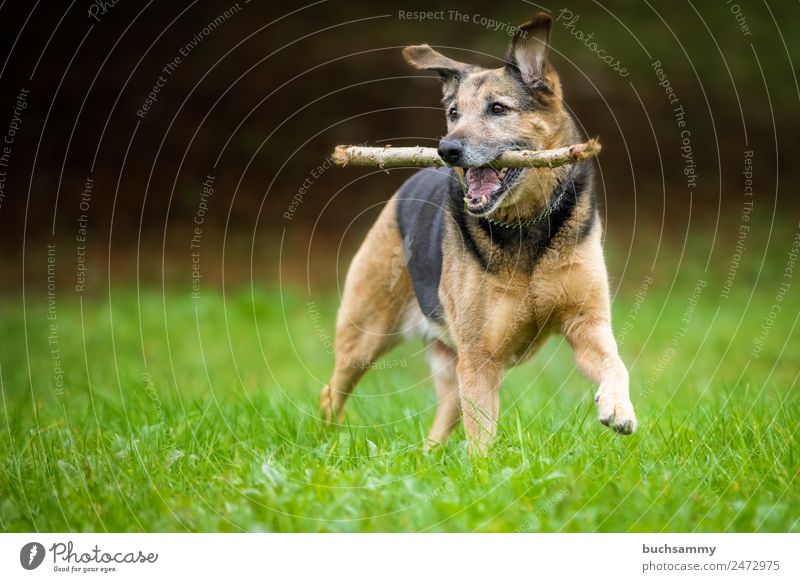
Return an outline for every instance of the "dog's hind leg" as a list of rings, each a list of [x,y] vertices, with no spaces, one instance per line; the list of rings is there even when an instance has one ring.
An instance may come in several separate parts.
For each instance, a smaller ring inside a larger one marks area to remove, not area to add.
[[[355,314],[344,309],[340,310],[335,339],[335,362],[333,372],[327,385],[323,387],[320,398],[320,402],[323,419],[329,422],[342,419],[345,402],[365,372],[369,370],[377,359],[397,343],[398,338],[395,332],[396,326],[390,313],[371,313],[371,317],[365,317],[364,310],[369,310],[365,304],[364,309]]]
[[[328,384],[321,390],[320,401],[322,418],[330,422],[341,419],[345,402],[364,373],[371,368],[373,363],[402,339],[400,328],[405,307],[414,293],[405,265],[402,245],[395,217],[395,200],[391,199],[371,229],[352,262],[347,275],[337,320],[335,339],[335,366]]]
[[[458,360],[457,353],[439,341],[430,344],[427,351],[427,356],[436,392],[437,406],[434,421],[428,437],[428,446],[444,443],[460,419],[460,407],[456,369]]]

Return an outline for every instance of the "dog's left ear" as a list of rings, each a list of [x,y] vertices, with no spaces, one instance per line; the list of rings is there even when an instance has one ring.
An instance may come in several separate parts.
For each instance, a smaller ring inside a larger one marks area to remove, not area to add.
[[[507,51],[506,59],[510,65],[517,68],[520,72],[523,80],[531,89],[550,91],[545,75],[549,66],[548,56],[552,18],[544,13],[539,13],[535,18],[519,26],[515,32]]]

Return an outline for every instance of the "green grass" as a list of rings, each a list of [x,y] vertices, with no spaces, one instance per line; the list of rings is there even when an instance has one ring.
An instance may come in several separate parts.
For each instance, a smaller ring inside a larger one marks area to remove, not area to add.
[[[630,316],[640,278],[629,274],[613,305],[623,359],[629,364],[640,431],[631,437],[619,437],[596,422],[592,386],[578,376],[561,338],[553,338],[533,361],[510,371],[503,386],[500,434],[488,457],[469,459],[460,428],[447,446],[427,454],[419,446],[432,420],[434,399],[420,345],[412,342],[389,354],[382,368],[368,373],[349,405],[346,429],[325,430],[317,420],[317,394],[332,366],[328,343],[337,304],[335,293],[311,296],[300,288],[241,290],[224,298],[208,290],[196,301],[186,291],[160,292],[113,289],[110,296],[79,300],[65,291],[57,299],[58,343],[65,381],[63,394],[56,394],[48,335],[47,304],[37,299],[1,303],[0,528],[7,531],[715,531],[799,531],[798,448],[797,333],[798,292],[788,294],[758,359],[749,355],[773,300],[784,257],[777,255],[772,273],[751,296],[750,271],[742,270],[729,300],[719,300],[720,285],[709,281],[683,334],[681,321],[697,278],[719,279],[685,267],[671,289],[672,274],[653,283],[637,316]]]

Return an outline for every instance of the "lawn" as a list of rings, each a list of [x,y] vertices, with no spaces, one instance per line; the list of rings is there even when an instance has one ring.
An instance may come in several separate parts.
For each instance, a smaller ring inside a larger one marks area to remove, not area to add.
[[[460,428],[447,446],[425,453],[420,445],[433,417],[434,398],[420,344],[410,343],[394,351],[366,376],[349,404],[346,428],[330,430],[317,419],[317,395],[331,369],[330,342],[337,303],[335,290],[309,294],[305,288],[267,284],[221,293],[207,289],[195,300],[185,288],[162,293],[156,288],[113,287],[109,293],[80,299],[64,290],[58,297],[53,321],[42,293],[23,302],[10,296],[0,303],[2,409],[0,413],[0,528],[7,531],[656,531],[800,531],[798,354],[800,295],[794,288],[781,301],[781,313],[766,326],[786,261],[785,251],[772,251],[763,270],[757,259],[739,269],[727,300],[721,297],[728,260],[714,261],[709,272],[697,265],[662,260],[648,289],[644,263],[629,263],[614,301],[615,329],[632,376],[632,397],[641,423],[638,434],[619,437],[596,422],[592,387],[575,372],[568,346],[554,337],[533,361],[508,372],[503,386],[501,423],[497,442],[485,459],[468,457]],[[615,252],[609,261],[611,273],[620,273],[627,253]],[[56,385],[55,363],[63,370],[63,386]]]

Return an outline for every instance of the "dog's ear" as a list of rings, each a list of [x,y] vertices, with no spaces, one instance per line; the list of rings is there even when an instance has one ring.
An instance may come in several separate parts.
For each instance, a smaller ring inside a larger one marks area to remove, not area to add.
[[[549,66],[548,56],[552,18],[544,13],[539,13],[535,18],[519,26],[515,32],[507,50],[506,59],[510,65],[518,69],[525,84],[532,89],[550,91],[545,75]]]
[[[469,65],[451,59],[434,50],[427,44],[405,47],[402,52],[404,58],[408,63],[416,68],[424,70],[433,70],[437,72],[443,80],[456,79],[468,70]]]

